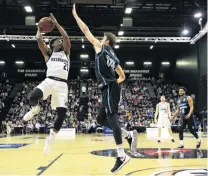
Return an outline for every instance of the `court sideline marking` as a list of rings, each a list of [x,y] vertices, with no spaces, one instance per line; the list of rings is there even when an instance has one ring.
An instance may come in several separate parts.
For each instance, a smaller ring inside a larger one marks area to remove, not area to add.
[[[205,167],[201,165],[189,165],[187,166],[175,166],[161,167],[147,168],[134,171],[131,172],[126,174],[125,176],[129,176],[133,174],[138,172],[147,170],[156,169],[161,168],[159,169],[168,168],[181,168],[185,167],[183,168],[187,167],[185,168],[190,167]]]
[[[63,153],[58,156],[46,166],[44,167],[39,167],[38,170],[42,170],[35,176],[39,176],[44,172],[55,162],[63,155]]]

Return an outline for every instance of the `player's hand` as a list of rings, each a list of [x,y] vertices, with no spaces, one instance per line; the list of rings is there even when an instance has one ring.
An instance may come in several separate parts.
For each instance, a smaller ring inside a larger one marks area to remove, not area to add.
[[[37,30],[36,39],[42,39],[42,33],[41,35],[42,31],[40,27],[38,26],[40,25],[37,25]]]
[[[117,82],[118,84],[122,83],[124,80],[125,79],[119,78],[118,77]]]
[[[154,119],[155,124],[157,124],[157,119]]]
[[[72,13],[74,17],[77,16],[76,7],[76,5],[74,3],[73,6]]]
[[[191,115],[188,114],[185,118],[185,119],[189,119]]]
[[[56,19],[52,13],[50,13],[50,17],[55,25],[59,24],[58,23]]]

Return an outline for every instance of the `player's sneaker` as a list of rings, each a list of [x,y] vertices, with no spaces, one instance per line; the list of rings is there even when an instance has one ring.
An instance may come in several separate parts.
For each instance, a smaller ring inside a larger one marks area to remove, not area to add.
[[[41,107],[38,106],[34,107],[28,112],[24,115],[23,120],[24,121],[29,121],[30,120],[36,115],[40,112],[40,108]]]
[[[176,147],[179,149],[183,149],[185,147],[182,145],[178,146],[180,147]]]
[[[173,142],[174,144],[175,141],[172,137],[171,142]]]
[[[127,137],[126,138],[127,142],[129,143],[130,149],[132,153],[135,153],[137,149],[137,132],[138,131],[134,130],[129,132],[129,136]]]
[[[157,143],[161,143],[161,141],[159,140],[157,140]]]
[[[116,162],[114,166],[111,170],[112,173],[114,173],[120,170],[124,165],[128,163],[131,158],[126,154],[125,155],[124,159],[119,157],[116,158]]]
[[[199,141],[197,141],[196,149],[197,147],[197,149],[200,148],[201,144],[201,140]]]

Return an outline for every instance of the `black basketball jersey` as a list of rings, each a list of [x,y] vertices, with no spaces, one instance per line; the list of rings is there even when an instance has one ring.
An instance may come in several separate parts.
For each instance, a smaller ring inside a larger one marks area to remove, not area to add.
[[[185,96],[179,98],[178,103],[180,111],[181,116],[185,117],[189,112],[190,111],[190,107],[188,103],[187,98],[188,96],[185,95]]]
[[[95,71],[96,77],[100,88],[101,87],[102,87],[109,84],[109,83],[113,82],[117,80],[116,78],[115,71],[116,67],[120,64],[120,62],[117,57],[115,53],[111,47],[109,46],[103,45],[100,53],[96,54],[95,61]]]

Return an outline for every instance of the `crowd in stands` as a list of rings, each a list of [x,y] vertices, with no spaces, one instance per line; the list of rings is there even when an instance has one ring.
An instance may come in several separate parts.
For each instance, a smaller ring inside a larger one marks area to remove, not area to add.
[[[150,82],[154,90],[158,100],[159,101],[161,95],[166,95],[166,100],[170,103],[173,113],[176,109],[176,102],[178,97],[177,90],[179,85],[171,84],[165,84],[163,79],[159,79],[149,78],[150,79],[131,80],[127,80],[125,83],[121,84],[121,100],[119,104],[119,122],[128,128],[144,126],[147,127],[154,127],[155,124],[153,123],[154,117],[154,109],[147,86],[147,83]],[[79,101],[80,89],[78,81],[73,81],[69,83],[69,95],[68,108],[63,126],[76,128],[76,132],[87,133],[97,132],[96,131],[99,126],[96,121],[96,117],[99,112],[99,109],[101,101],[101,92],[97,85],[96,81],[89,79],[87,82],[87,96],[89,97],[88,108],[88,113],[87,118],[83,121],[79,121],[78,114],[80,110]],[[7,115],[7,121],[10,121],[11,127],[23,127],[22,119],[25,113],[27,113],[30,109],[28,97],[32,90],[40,83],[39,81],[31,82],[25,81],[21,86],[19,91],[14,99],[13,103]],[[50,96],[48,99],[40,102],[40,113],[27,123],[27,130],[30,132],[39,132],[42,127],[50,128],[53,124],[56,117],[56,112],[51,109],[50,102]],[[1,89],[0,96],[1,98],[9,95],[7,92],[11,89],[11,85],[7,84],[0,84]],[[0,102],[0,108],[1,106],[1,100]]]
[[[156,79],[158,80],[153,79],[152,82],[153,87],[155,91],[158,101],[159,101],[161,96],[164,95],[165,95],[166,99],[166,101],[170,103],[171,111],[174,112],[176,111],[177,103],[176,105],[178,98],[178,90],[179,86],[175,84],[165,84],[164,79],[160,78],[162,79]]]
[[[4,82],[0,83],[0,113],[1,111],[5,106],[5,104],[4,104],[6,99],[8,98],[10,91],[11,93],[12,88],[12,84],[11,84],[9,79],[8,79]]]

